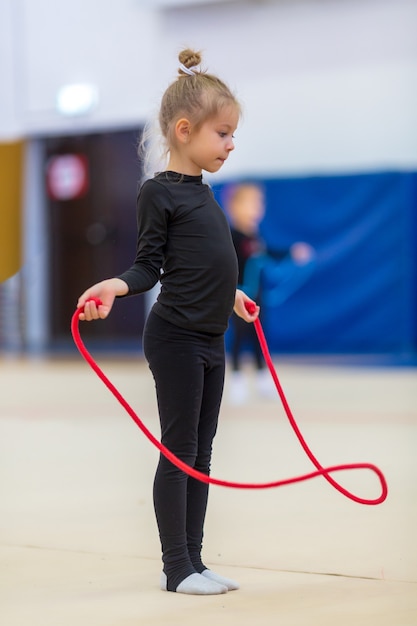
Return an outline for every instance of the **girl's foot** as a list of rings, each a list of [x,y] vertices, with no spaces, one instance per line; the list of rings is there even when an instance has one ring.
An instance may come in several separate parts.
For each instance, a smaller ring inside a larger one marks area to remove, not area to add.
[[[194,595],[217,595],[226,593],[228,590],[227,586],[219,583],[207,576],[197,573],[193,573],[181,582],[177,587],[175,591],[179,593]],[[163,571],[161,575],[160,585],[162,590],[167,590],[167,579],[166,575]]]
[[[236,590],[240,588],[240,584],[231,579],[221,576],[210,570],[206,568],[201,575],[221,585],[226,587],[228,591]]]

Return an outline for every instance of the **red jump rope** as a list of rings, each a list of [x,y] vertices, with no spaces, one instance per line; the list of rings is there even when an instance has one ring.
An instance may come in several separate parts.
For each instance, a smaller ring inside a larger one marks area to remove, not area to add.
[[[80,336],[79,327],[79,316],[83,309],[77,309],[72,316],[71,329],[74,341],[80,353],[102,381],[116,398],[144,434],[163,455],[177,467],[190,476],[202,482],[230,488],[245,489],[263,489],[282,486],[295,483],[322,476],[337,490],[348,498],[358,503],[366,505],[377,505],[385,501],[388,491],[386,479],[378,467],[369,463],[342,464],[324,468],[319,462],[310,449],[301,433],[293,416],[277,375],[270,355],[265,337],[259,318],[254,321],[255,328],[266,363],[273,379],[290,424],[307,456],[315,467],[316,471],[295,477],[264,483],[251,483],[233,482],[214,478],[198,471],[183,462],[168,449],[151,433],[114,385],[110,381],[87,350]],[[346,489],[330,476],[331,473],[346,470],[359,470],[366,469],[373,471],[378,477],[381,485],[381,495],[374,499],[367,499],[359,497]],[[249,313],[253,313],[256,307],[251,303],[246,303],[245,305]],[[96,303],[100,305],[100,301],[95,299]]]

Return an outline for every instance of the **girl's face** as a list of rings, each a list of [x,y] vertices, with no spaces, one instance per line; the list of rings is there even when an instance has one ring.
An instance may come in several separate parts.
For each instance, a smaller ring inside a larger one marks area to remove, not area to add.
[[[217,172],[222,166],[234,148],[234,133],[237,127],[239,119],[239,113],[233,105],[223,107],[217,116],[206,121],[197,129],[191,129],[187,143],[183,144],[181,152],[189,174],[192,172],[196,175],[202,174],[202,170],[212,173]]]

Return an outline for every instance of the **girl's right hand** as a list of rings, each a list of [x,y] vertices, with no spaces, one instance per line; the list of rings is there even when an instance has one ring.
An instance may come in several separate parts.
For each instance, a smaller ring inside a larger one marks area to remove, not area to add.
[[[116,297],[128,294],[128,286],[123,280],[116,278],[112,278],[101,282],[94,285],[85,291],[80,297],[77,304],[77,309],[83,309],[79,316],[80,320],[90,321],[98,319],[104,319],[109,315]],[[98,306],[93,298],[102,301]]]

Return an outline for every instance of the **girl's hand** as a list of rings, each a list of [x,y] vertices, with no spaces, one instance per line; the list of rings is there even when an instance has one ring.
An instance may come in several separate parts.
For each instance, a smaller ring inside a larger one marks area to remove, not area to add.
[[[128,294],[128,286],[123,280],[116,278],[112,278],[101,282],[94,285],[85,291],[80,297],[77,304],[77,308],[82,308],[83,310],[79,317],[80,320],[90,321],[98,319],[104,319],[109,315],[116,297]],[[100,300],[101,304],[97,305],[93,298]]]
[[[254,322],[259,315],[260,307],[241,290],[237,288],[236,292],[234,310],[236,314],[247,322]],[[249,313],[244,303],[248,304],[249,303],[253,306],[249,307],[254,309],[253,313]]]

